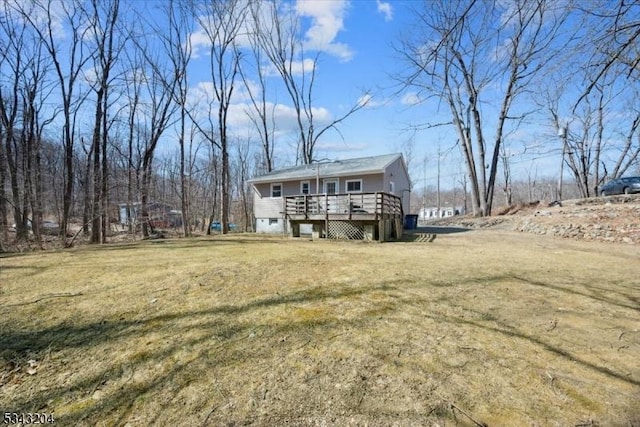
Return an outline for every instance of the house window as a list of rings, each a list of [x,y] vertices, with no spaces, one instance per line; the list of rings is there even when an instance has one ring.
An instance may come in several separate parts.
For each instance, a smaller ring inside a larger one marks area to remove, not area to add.
[[[269,225],[277,225],[278,223],[278,218],[269,218]]]
[[[271,197],[276,198],[282,197],[282,184],[271,184]]]
[[[302,181],[300,184],[300,190],[301,194],[309,194],[310,192],[310,182],[308,181]]]
[[[359,180],[347,180],[345,184],[346,190],[347,193],[362,192],[362,181],[361,179]]]
[[[393,194],[395,194],[395,183],[392,181],[390,181],[389,184],[389,192]]]

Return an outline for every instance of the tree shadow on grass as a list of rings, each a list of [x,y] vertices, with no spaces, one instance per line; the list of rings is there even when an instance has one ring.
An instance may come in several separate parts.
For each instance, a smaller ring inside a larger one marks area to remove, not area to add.
[[[21,274],[25,276],[34,276],[43,272],[47,270],[47,267],[43,267],[30,265],[0,265],[0,274],[4,270],[21,270]]]
[[[530,285],[551,289],[557,291],[593,299],[604,303],[614,305],[618,307],[638,311],[640,311],[640,304],[638,304],[638,298],[623,292],[608,288],[604,289],[594,285],[582,283],[578,285],[566,286],[561,286],[546,282],[534,280],[516,275],[506,276]],[[610,297],[611,294],[616,294],[630,301],[630,303],[622,302]],[[591,292],[584,292],[574,288],[581,287]]]
[[[144,342],[149,334],[160,334],[166,337],[160,342],[156,341],[157,347],[141,349],[136,358],[127,362],[129,368],[121,362],[110,361],[107,353],[100,362],[107,366],[87,375],[75,374],[71,383],[37,391],[8,400],[5,406],[16,410],[36,412],[51,411],[50,402],[83,402],[58,420],[63,425],[93,424],[108,415],[110,420],[117,416],[116,426],[124,423],[131,415],[131,411],[143,396],[166,391],[168,384],[178,384],[173,397],[191,382],[188,377],[179,381],[178,377],[192,375],[189,363],[200,363],[217,368],[238,362],[237,358],[242,357],[243,361],[271,357],[267,349],[253,354],[239,354],[234,348],[238,342],[248,339],[255,330],[266,331],[264,339],[273,343],[277,335],[301,333],[310,329],[316,333],[345,327],[356,328],[359,320],[351,320],[321,317],[313,321],[302,319],[280,324],[263,325],[259,322],[240,322],[236,320],[239,315],[258,310],[299,303],[305,304],[343,298],[362,296],[371,292],[394,289],[387,284],[355,288],[337,288],[318,287],[285,294],[256,299],[245,304],[216,306],[210,309],[157,315],[138,320],[116,319],[77,325],[66,322],[54,327],[36,331],[3,329],[0,333],[0,360],[24,360],[28,357],[41,361],[54,353],[53,364],[65,363],[56,360],[56,353],[62,351],[68,354],[71,349],[91,355],[101,344]],[[144,370],[157,365],[169,366],[146,381],[122,381],[125,370]],[[120,384],[119,391],[107,393],[98,400],[92,400],[92,394],[106,383]],[[170,363],[183,349],[191,349],[188,363]],[[78,369],[77,362],[64,369]]]
[[[601,373],[611,378],[619,380],[635,386],[640,386],[640,381],[629,377],[629,376],[615,371],[605,366],[597,365],[582,358],[563,349],[548,343],[536,337],[517,330],[496,320],[490,320],[498,325],[496,327],[459,317],[442,315],[425,315],[436,321],[449,323],[455,325],[465,324],[476,328],[519,339],[525,340],[561,357],[568,361],[577,363],[588,369]]]
[[[302,336],[306,334],[331,335],[337,330],[363,331],[367,318],[345,319],[321,317],[311,322],[306,319],[287,318],[278,323],[265,324],[260,321],[239,321],[241,315],[286,305],[329,302],[334,299],[357,297],[365,298],[369,293],[383,291],[401,292],[404,280],[356,287],[319,286],[286,294],[261,297],[244,303],[221,305],[202,310],[152,315],[136,320],[117,318],[83,324],[61,324],[51,328],[29,331],[14,329],[0,331],[0,358],[25,357],[34,353],[37,360],[44,360],[47,352],[54,353],[52,363],[57,364],[56,374],[60,375],[59,369],[80,369],[76,361],[65,368],[55,352],[72,349],[95,357],[97,347],[105,343],[132,345],[146,342],[150,334],[160,334],[161,338],[140,348],[135,357],[123,363],[104,355],[104,366],[87,375],[73,375],[69,383],[25,393],[6,402],[7,407],[24,411],[39,412],[54,410],[50,402],[67,406],[75,401],[80,402],[57,420],[62,425],[95,425],[98,421],[119,426],[135,418],[141,406],[147,409],[144,420],[147,424],[167,424],[165,406],[175,407],[183,390],[200,381],[195,375],[203,377],[216,374],[220,368],[242,368],[244,362],[265,365],[273,362],[272,348],[278,346],[282,335]],[[482,329],[492,333],[527,341],[568,361],[572,361],[601,374],[638,387],[640,382],[608,367],[594,364],[550,343],[488,317],[489,325],[479,321],[428,312],[423,315],[436,321]],[[189,408],[199,420],[214,423],[222,419],[206,415],[221,410],[225,396],[209,396],[195,408]],[[472,278],[470,285],[522,279],[511,275]],[[433,300],[415,294],[404,302],[422,309],[432,306]],[[132,379],[126,372],[147,372],[155,368],[158,372],[143,380]],[[260,339],[264,345],[249,352],[241,345],[252,339]],[[145,399],[165,405],[161,408],[146,408]],[[105,392],[98,400],[91,397],[100,387],[105,387]],[[434,283],[424,282],[428,286],[447,286],[434,278]],[[556,285],[555,291],[572,292]],[[180,359],[185,351],[188,355],[187,360]],[[257,330],[258,338],[250,338]]]
[[[456,303],[450,299],[446,299],[446,304],[456,307],[466,312],[473,312],[481,318],[498,325],[492,326],[459,316],[425,313],[425,316],[439,322],[444,322],[454,325],[466,325],[511,337],[525,340],[561,357],[568,361],[575,362],[587,368],[613,378],[635,386],[640,386],[640,380],[632,378],[608,367],[595,364],[565,350],[546,342],[540,338],[530,335],[500,321],[491,314],[475,310]],[[638,307],[600,296],[578,291],[564,287],[527,279],[522,277],[508,274],[473,278],[470,282],[481,283],[491,283],[517,280],[525,283],[548,288],[554,290],[593,299],[625,309],[638,310]],[[432,303],[433,301],[418,297],[407,303],[418,307],[422,304]]]
[[[254,238],[238,237],[234,236],[229,238],[212,237],[180,238],[145,240],[140,240],[132,242],[120,243],[112,243],[101,245],[88,245],[70,250],[70,253],[77,254],[81,254],[87,252],[103,252],[107,253],[117,251],[122,251],[154,248],[176,250],[204,248],[237,245],[274,244],[282,244],[287,242],[287,239],[267,238]]]
[[[63,348],[74,347],[87,347],[102,341],[120,338],[133,328],[143,326],[148,323],[164,322],[172,322],[187,318],[192,320],[206,316],[219,315],[237,315],[251,310],[270,307],[285,304],[315,302],[334,298],[351,297],[375,291],[395,289],[387,284],[370,287],[346,288],[336,291],[326,287],[317,287],[284,295],[279,295],[258,299],[243,305],[223,305],[208,309],[176,314],[163,314],[139,321],[135,320],[102,321],[82,326],[63,324],[36,332],[30,331],[13,331],[3,330],[0,334],[0,352],[29,350],[37,352],[46,349],[53,343],[64,342]]]

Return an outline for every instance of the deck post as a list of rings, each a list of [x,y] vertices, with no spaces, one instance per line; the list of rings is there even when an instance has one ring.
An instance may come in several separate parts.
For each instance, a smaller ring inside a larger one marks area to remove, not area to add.
[[[326,193],[324,194],[325,198],[325,235],[328,239],[329,237],[329,231],[328,233],[329,227],[329,211],[328,198],[328,194]]]
[[[324,228],[322,223],[313,223],[312,228],[312,239],[315,240],[323,237],[323,230]]]
[[[402,216],[400,219],[396,214],[394,222],[395,230],[395,239],[400,239],[402,238],[403,230],[403,221]]]
[[[301,223],[297,222],[290,221],[291,231],[291,236],[294,237],[300,237],[300,224]]]
[[[308,197],[306,194],[302,197],[304,197],[304,201],[303,204],[305,219],[308,219],[309,206]]]
[[[385,242],[387,237],[386,234],[387,234],[386,229],[386,220],[382,219],[381,218],[378,222],[378,240],[381,242]]]

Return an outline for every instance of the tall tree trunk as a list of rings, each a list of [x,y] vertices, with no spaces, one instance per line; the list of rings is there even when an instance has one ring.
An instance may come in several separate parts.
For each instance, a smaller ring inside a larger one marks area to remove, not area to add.
[[[221,140],[221,144],[222,159],[221,180],[221,230],[223,234],[227,233],[229,229],[228,227],[230,206],[230,202],[229,189],[230,185],[229,178],[229,157],[227,149],[226,138],[223,144]]]
[[[184,105],[182,105],[180,120],[180,189],[181,207],[182,215],[181,213],[182,221],[183,233],[185,237],[191,237],[191,231],[189,217],[189,203],[190,193],[189,195],[187,180],[185,166],[185,127],[186,113],[184,109]]]
[[[101,239],[100,243],[107,243],[107,232],[110,226],[109,211],[109,179],[108,134],[107,111],[107,107],[108,98],[106,92],[103,101],[103,112],[104,116],[102,122],[102,135],[101,142],[102,146],[101,171],[101,208],[102,220]],[[105,92],[109,91],[105,88]]]
[[[130,134],[128,142],[128,153],[127,190],[127,201],[126,212],[127,228],[129,233],[135,233],[134,222],[138,215],[134,215],[134,205],[133,186],[134,182],[133,165],[133,126],[130,129]]]
[[[91,189],[93,181],[91,177],[92,173],[93,153],[93,148],[91,145],[89,151],[87,155],[85,166],[85,172],[83,185],[84,187],[83,197],[84,197],[83,219],[82,224],[82,231],[84,236],[90,236],[89,228],[89,224],[91,216],[92,208],[92,193]]]
[[[14,139],[14,134],[13,129],[7,129],[5,136],[5,144],[7,163],[9,172],[11,193],[12,193],[13,219],[16,226],[16,241],[26,241],[28,237],[28,218],[24,216],[21,210],[22,203],[20,196],[20,190],[18,174],[17,159],[15,154]]]
[[[6,179],[6,158],[3,141],[4,139],[4,135],[0,127],[0,252],[4,251],[3,242],[8,241],[8,226],[7,215],[8,213],[5,187]]]
[[[101,210],[102,206],[101,200],[102,194],[102,185],[101,180],[102,176],[101,169],[101,135],[103,112],[102,112],[104,91],[101,87],[97,92],[94,128],[92,140],[93,164],[93,195],[91,219],[91,235],[90,242],[96,244],[102,242],[102,214]]]
[[[148,238],[152,234],[156,232],[151,221],[149,210],[150,194],[151,183],[153,176],[153,172],[152,168],[153,162],[153,152],[148,151],[143,158],[141,188],[141,210],[142,232],[144,238]]]

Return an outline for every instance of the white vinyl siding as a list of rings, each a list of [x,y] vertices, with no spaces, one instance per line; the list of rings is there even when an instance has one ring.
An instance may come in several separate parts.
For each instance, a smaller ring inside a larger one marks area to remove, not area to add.
[[[274,198],[262,198],[254,197],[254,210],[256,218],[282,218],[283,203],[282,199]]]

